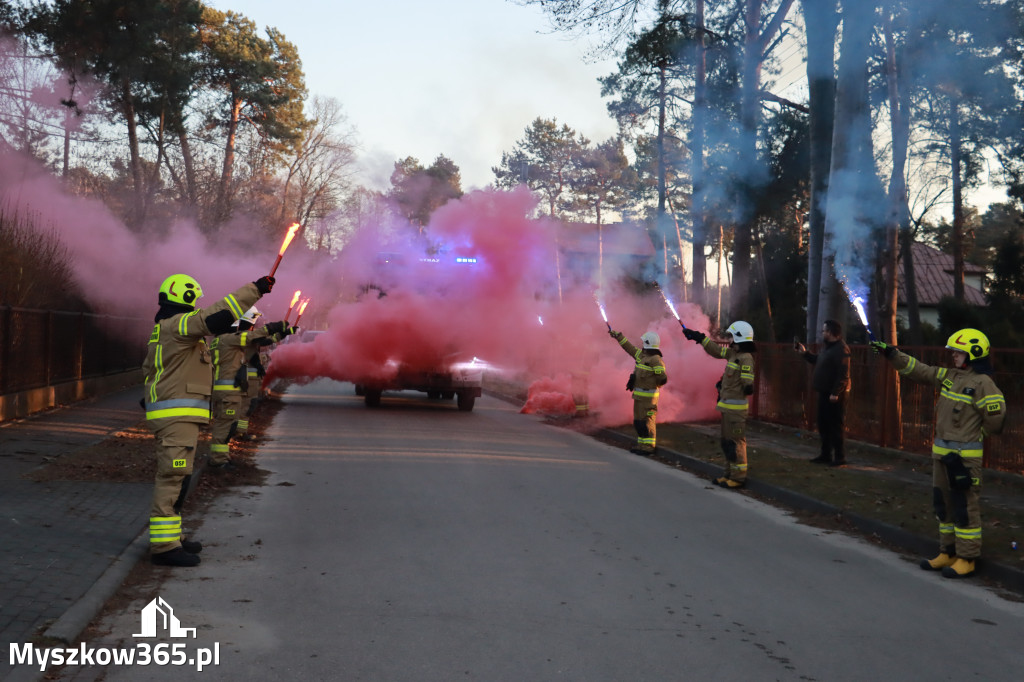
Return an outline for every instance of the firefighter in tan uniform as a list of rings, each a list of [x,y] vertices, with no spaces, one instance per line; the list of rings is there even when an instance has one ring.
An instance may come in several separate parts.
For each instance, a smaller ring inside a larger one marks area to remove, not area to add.
[[[941,570],[943,577],[956,578],[970,576],[975,570],[975,562],[980,555],[982,542],[982,527],[979,503],[984,436],[1002,432],[1006,411],[1005,398],[990,376],[992,370],[989,358],[990,344],[986,336],[977,329],[960,329],[948,338],[946,348],[952,350],[953,368],[931,367],[883,342],[871,342],[872,349],[884,355],[903,377],[922,383],[932,384],[940,393],[935,409],[935,433],[932,450],[934,510],[939,523],[939,553],[935,558],[922,560],[920,566],[927,570]]]
[[[150,546],[152,563],[160,565],[194,566],[199,564],[200,543],[182,539],[180,509],[193,467],[200,426],[210,422],[210,396],[212,385],[212,367],[204,336],[228,332],[233,321],[273,287],[274,279],[267,276],[244,286],[207,308],[195,309],[196,303],[203,293],[199,283],[189,275],[177,274],[166,278],[159,289],[159,306],[144,363],[146,419],[157,440],[157,467],[150,519]]]
[[[273,322],[259,329],[252,329],[254,322],[261,314],[254,305],[234,324],[231,332],[217,336],[210,345],[213,363],[213,414],[209,466],[212,471],[221,471],[235,468],[229,456],[230,441],[239,429],[239,424],[246,416],[244,411],[249,389],[246,357],[256,354],[259,346],[273,343],[294,332],[296,328],[289,328],[282,322]]]
[[[754,362],[753,355],[756,351],[751,324],[743,321],[735,321],[725,330],[731,342],[727,348],[717,344],[701,332],[684,327],[683,332],[686,338],[702,345],[706,353],[712,357],[726,360],[726,369],[717,385],[718,393],[717,411],[721,412],[721,445],[726,461],[724,475],[714,480],[715,484],[729,489],[744,487],[748,473],[748,466],[745,430],[748,408],[748,397],[754,393]]]
[[[248,390],[243,395],[240,417],[237,424],[236,439],[241,440],[252,440],[252,436],[248,433],[249,421],[256,408],[260,394],[262,378],[266,373],[261,363],[258,347],[252,346],[245,349],[245,361]]]
[[[656,446],[656,420],[660,387],[667,383],[667,376],[660,348],[660,338],[656,332],[648,331],[641,336],[642,348],[638,348],[629,342],[621,332],[609,330],[610,336],[616,339],[620,345],[635,361],[635,367],[627,384],[627,390],[632,391],[633,405],[633,422],[637,435],[637,444],[629,450],[635,454],[647,455],[654,453]]]

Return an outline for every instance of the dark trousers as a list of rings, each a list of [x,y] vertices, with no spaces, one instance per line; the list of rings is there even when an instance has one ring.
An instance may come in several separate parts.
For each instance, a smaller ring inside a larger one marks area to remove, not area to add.
[[[846,404],[846,394],[841,394],[837,402],[831,402],[829,393],[818,393],[817,416],[819,433],[821,438],[821,454],[822,458],[838,462],[845,462],[844,443],[844,428]]]

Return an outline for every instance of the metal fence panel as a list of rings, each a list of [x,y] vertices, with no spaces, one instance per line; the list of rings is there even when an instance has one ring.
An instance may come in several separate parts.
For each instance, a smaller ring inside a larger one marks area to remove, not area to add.
[[[147,320],[76,312],[34,310],[0,306],[0,394],[10,394],[75,380],[117,373],[139,367],[144,359],[150,324]]]

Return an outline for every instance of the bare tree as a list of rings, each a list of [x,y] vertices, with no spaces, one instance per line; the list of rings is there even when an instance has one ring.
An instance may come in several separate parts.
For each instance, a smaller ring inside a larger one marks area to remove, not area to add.
[[[279,223],[298,222],[306,229],[312,220],[323,219],[340,205],[344,194],[351,188],[355,157],[354,144],[355,131],[349,125],[340,103],[334,98],[314,96],[309,117],[312,123],[285,169],[279,216]]]

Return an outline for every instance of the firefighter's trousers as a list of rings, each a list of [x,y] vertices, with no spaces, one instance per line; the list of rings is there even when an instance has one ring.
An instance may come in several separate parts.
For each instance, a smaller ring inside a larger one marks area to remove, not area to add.
[[[633,421],[637,435],[637,449],[647,452],[654,452],[656,445],[656,431],[657,401],[648,398],[634,399]]]
[[[180,546],[181,530],[180,502],[192,472],[201,424],[195,422],[173,421],[154,431],[157,447],[157,467],[150,518],[150,552],[155,553],[169,551]]]
[[[739,482],[746,481],[748,468],[745,431],[747,415],[745,411],[722,412],[721,429],[721,446],[726,459],[724,477]]]
[[[241,393],[237,391],[215,391],[213,401],[213,420],[211,428],[210,463],[219,465],[227,462],[229,458],[229,442],[238,427],[236,423],[241,417],[241,411],[243,398]]]
[[[969,560],[973,560],[980,556],[982,543],[982,524],[979,500],[980,494],[982,461],[982,457],[965,457],[962,461],[969,471],[973,484],[966,490],[952,489],[947,467],[938,457],[933,455],[933,494],[934,510],[939,523],[939,545],[941,551]]]

